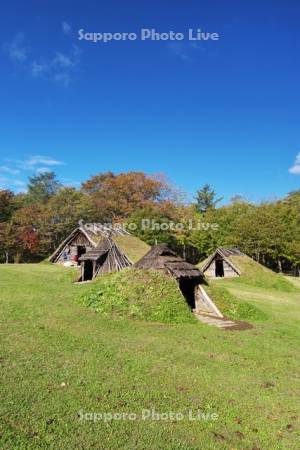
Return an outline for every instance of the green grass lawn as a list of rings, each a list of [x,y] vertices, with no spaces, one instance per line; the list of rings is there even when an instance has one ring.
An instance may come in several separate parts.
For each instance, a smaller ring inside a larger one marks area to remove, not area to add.
[[[92,286],[70,284],[75,274],[70,270],[45,264],[35,265],[0,265],[1,345],[0,363],[1,367],[1,449],[152,449],[250,449],[299,449],[300,333],[300,295],[297,291],[286,293],[270,289],[266,290],[233,280],[220,281],[237,298],[255,306],[267,314],[264,320],[251,320],[255,328],[244,331],[225,331],[199,323],[175,325],[127,320],[110,320],[78,303],[77,299]],[[102,421],[80,420],[81,413],[135,413],[138,420],[122,420]],[[174,412],[183,414],[183,420],[163,421],[141,420],[142,411],[152,409],[160,413]],[[206,414],[210,420],[188,420],[188,410],[193,410],[193,419],[198,410]]]

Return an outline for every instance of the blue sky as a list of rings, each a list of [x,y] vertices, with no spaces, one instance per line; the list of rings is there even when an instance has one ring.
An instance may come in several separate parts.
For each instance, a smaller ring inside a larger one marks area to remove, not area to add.
[[[165,173],[172,182],[191,195],[200,186],[208,181],[226,200],[238,193],[254,200],[275,198],[300,187],[300,76],[300,5],[298,1],[190,1],[112,2],[90,1],[12,1],[2,3],[0,95],[1,102],[0,143],[0,186],[17,192],[25,189],[28,176],[47,169],[54,170],[65,184],[78,184],[95,173],[111,170],[117,172],[142,169],[148,173]],[[185,34],[184,41],[112,41],[107,43],[78,40],[78,29],[88,32],[130,32],[139,34],[142,28],[153,28],[160,32],[176,31]],[[188,28],[219,33],[219,41],[188,41]]]

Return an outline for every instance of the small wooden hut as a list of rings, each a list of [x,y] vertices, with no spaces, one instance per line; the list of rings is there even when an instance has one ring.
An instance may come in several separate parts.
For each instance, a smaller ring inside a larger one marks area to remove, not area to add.
[[[166,275],[174,277],[177,281],[180,289],[188,304],[192,310],[206,312],[221,317],[223,317],[221,313],[213,302],[206,293],[204,288],[200,285],[205,283],[204,276],[202,272],[197,268],[180,257],[165,244],[160,244],[151,248],[151,250],[134,265],[134,268],[141,269],[149,269],[161,271]]]
[[[121,227],[111,227],[99,226],[94,228],[88,229],[84,226],[75,229],[61,243],[51,256],[50,255],[49,262],[67,265],[81,265],[81,257],[88,252],[95,250],[100,245],[103,240],[108,239],[115,243],[117,248],[121,251],[121,253],[126,255],[127,259],[133,263],[139,260],[142,256],[146,254],[150,247],[145,243],[125,230]]]
[[[210,278],[227,278],[238,277],[241,275],[241,271],[233,260],[235,256],[244,256],[246,255],[236,248],[217,248],[215,252],[211,255],[208,258],[200,267],[203,273]]]
[[[69,261],[72,262],[77,263],[78,259],[85,253],[93,248],[97,246],[97,234],[86,230],[82,227],[78,227],[71,232],[61,243],[51,256],[49,257],[49,261],[53,263],[63,264]]]
[[[132,265],[132,263],[113,240],[109,238],[104,238],[96,248],[88,251],[79,258],[79,262],[81,263],[81,275],[79,281],[85,281],[90,280],[101,274],[119,271]]]

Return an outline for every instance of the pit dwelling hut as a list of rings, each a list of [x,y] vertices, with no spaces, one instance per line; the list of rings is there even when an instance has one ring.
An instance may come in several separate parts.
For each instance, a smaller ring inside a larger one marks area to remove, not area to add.
[[[203,312],[221,317],[223,316],[217,307],[209,297],[202,286],[205,282],[203,273],[197,268],[180,257],[165,244],[160,244],[152,247],[151,250],[136,263],[134,264],[134,268],[139,269],[149,269],[161,271],[166,275],[174,277],[177,281],[181,291],[191,309],[196,312]]]
[[[148,252],[150,247],[145,243],[125,230],[123,227],[108,227],[102,226],[88,228],[84,227],[79,227],[72,231],[68,237],[63,241],[49,258],[50,262],[67,266],[80,266],[84,263],[85,272],[81,271],[84,280],[91,279],[100,274],[122,269],[133,264]],[[99,268],[102,262],[103,268]]]
[[[97,247],[84,253],[79,259],[81,270],[81,275],[79,281],[85,281],[90,280],[102,274],[119,271],[132,265],[132,262],[113,240],[109,238],[104,238]]]
[[[246,255],[236,248],[217,248],[215,252],[209,256],[203,264],[199,266],[202,272],[209,278],[227,278],[238,277],[241,275],[241,271],[234,260],[236,256],[242,257]]]

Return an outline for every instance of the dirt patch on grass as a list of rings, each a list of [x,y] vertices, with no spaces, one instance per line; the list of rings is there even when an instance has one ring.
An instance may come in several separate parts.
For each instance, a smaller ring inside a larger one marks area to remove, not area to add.
[[[235,323],[236,324],[231,327],[226,327],[225,330],[232,331],[240,331],[252,329],[255,327],[253,325],[247,322],[241,321],[234,320]],[[232,320],[230,319],[224,319],[227,320]]]

